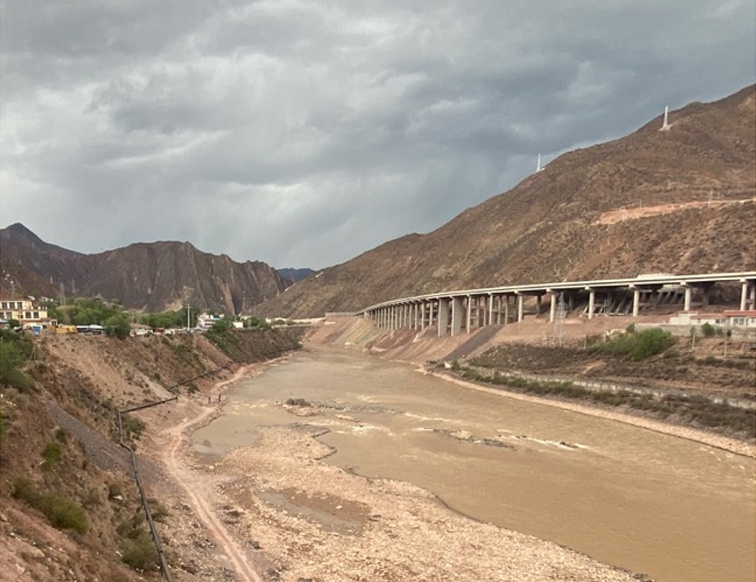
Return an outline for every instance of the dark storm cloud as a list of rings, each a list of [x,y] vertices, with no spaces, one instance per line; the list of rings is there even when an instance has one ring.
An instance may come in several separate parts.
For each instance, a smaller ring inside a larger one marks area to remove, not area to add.
[[[754,81],[756,42],[754,2],[699,0],[553,3],[544,1],[425,2],[264,0],[259,1],[0,1],[2,61],[0,84],[0,223],[21,221],[48,241],[87,253],[148,240],[189,240],[204,251],[229,254],[237,260],[262,259],[275,265],[319,267],[340,262],[398,235],[433,230],[464,209],[509,188],[533,170],[538,152],[547,160],[568,149],[625,135],[670,107],[722,97]],[[87,228],[70,228],[71,223],[87,223]]]

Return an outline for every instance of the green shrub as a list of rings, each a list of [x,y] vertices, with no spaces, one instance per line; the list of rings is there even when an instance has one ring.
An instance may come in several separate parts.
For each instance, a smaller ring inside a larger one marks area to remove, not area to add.
[[[46,496],[49,504],[49,510],[45,511],[51,524],[58,529],[72,529],[81,534],[85,534],[88,528],[88,524],[86,515],[83,509],[73,501],[67,499],[50,496]]]
[[[23,477],[16,477],[12,483],[13,487],[12,496],[33,506],[38,502],[40,496],[34,487],[30,479]]]
[[[154,521],[162,522],[170,515],[166,507],[160,503],[157,499],[149,498],[147,501],[149,505],[151,514]]]
[[[137,440],[140,438],[146,427],[146,423],[137,417],[125,416],[122,419],[123,430],[127,439],[132,440]]]
[[[707,322],[701,326],[701,330],[704,337],[709,338],[715,336],[717,332],[717,329],[709,323]]]
[[[62,458],[62,452],[59,443],[55,442],[50,442],[45,447],[42,452],[43,461],[42,465],[43,469],[48,470],[53,468]]]
[[[0,332],[0,384],[5,384],[15,388],[22,392],[26,392],[32,387],[32,381],[21,369],[25,362],[31,355],[33,348],[33,344],[29,339],[10,330],[3,328]]]
[[[140,529],[135,537],[131,537],[124,542],[122,560],[131,568],[138,571],[143,571],[157,564],[158,557],[156,548],[153,541],[147,533]]]
[[[68,439],[68,435],[66,431],[62,428],[58,428],[55,433],[55,437],[57,441],[63,444],[66,444]]]
[[[91,508],[102,504],[102,498],[99,492],[96,488],[93,487],[88,489],[82,500],[83,507]]]
[[[675,339],[670,333],[659,328],[652,328],[638,332],[626,333],[607,342],[593,346],[594,351],[605,352],[635,360],[645,359],[663,352],[675,344]]]
[[[129,316],[124,313],[117,313],[108,318],[104,322],[105,332],[107,335],[123,339],[129,336],[131,331]]]
[[[65,498],[41,493],[37,490],[29,479],[23,477],[19,477],[13,480],[13,496],[42,512],[51,524],[58,529],[71,529],[81,534],[85,534],[88,529],[88,523],[86,514],[82,508],[73,501]]]

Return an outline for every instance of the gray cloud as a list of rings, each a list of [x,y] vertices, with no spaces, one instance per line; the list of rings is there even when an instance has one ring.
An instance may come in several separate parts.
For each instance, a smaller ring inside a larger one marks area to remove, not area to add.
[[[544,1],[439,2],[262,0],[257,2],[180,0],[167,2],[0,0],[0,196],[0,226],[21,220],[45,240],[82,252],[95,252],[139,241],[188,240],[206,252],[226,253],[237,260],[260,259],[277,266],[325,266],[341,262],[396,236],[435,229],[464,209],[509,188],[533,170],[538,152],[547,160],[571,148],[625,135],[669,107],[722,97],[754,81],[756,66],[756,16],[753,1],[676,0],[554,3]]]

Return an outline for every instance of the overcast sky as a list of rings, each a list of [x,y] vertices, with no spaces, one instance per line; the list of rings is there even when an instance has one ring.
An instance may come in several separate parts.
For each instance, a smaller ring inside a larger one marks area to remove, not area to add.
[[[20,221],[45,241],[87,254],[155,240],[189,241],[202,251],[230,255],[235,261],[262,260],[276,267],[323,267],[336,264],[403,234],[433,231],[466,208],[511,188],[535,169],[537,154],[546,162],[564,151],[626,135],[669,108],[724,97],[756,80],[756,17],[754,0],[333,0],[0,0],[0,228]]]

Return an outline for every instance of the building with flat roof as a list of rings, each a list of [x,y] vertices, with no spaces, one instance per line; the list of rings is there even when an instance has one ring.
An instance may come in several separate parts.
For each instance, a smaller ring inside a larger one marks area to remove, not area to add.
[[[12,299],[0,298],[0,319],[9,320],[17,320],[23,325],[27,323],[35,323],[49,320],[48,319],[47,309],[38,305],[33,301],[28,299]]]

